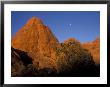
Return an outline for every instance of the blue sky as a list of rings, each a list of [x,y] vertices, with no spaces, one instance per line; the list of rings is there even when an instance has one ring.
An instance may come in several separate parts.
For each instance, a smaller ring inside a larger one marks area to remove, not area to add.
[[[18,32],[20,28],[22,28],[27,21],[32,17],[34,16],[35,18],[35,16],[41,19],[45,25],[49,26],[51,30],[57,38],[60,41],[58,42],[63,42],[65,40],[69,38],[75,38],[81,42],[86,42],[93,41],[95,38],[100,36],[100,12],[98,11],[12,11],[11,14],[11,32],[13,37],[17,31]]]

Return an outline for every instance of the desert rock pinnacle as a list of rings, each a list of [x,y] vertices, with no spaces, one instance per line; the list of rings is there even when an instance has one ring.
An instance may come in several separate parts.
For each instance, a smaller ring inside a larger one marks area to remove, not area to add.
[[[28,55],[32,57],[33,58],[33,62],[35,65],[39,63],[39,67],[42,68],[56,68],[56,54],[55,49],[56,51],[57,46],[59,46],[59,42],[49,28],[49,27],[44,25],[42,21],[38,18],[36,17],[32,17],[16,34],[16,35],[12,37],[12,44],[11,44],[13,48],[26,52],[28,52]]]

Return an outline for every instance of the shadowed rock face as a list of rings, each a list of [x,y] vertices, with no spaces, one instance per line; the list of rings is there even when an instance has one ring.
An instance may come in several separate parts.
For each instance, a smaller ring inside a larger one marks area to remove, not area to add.
[[[60,46],[59,45],[59,42],[58,41],[54,35],[49,28],[50,27],[45,26],[42,21],[39,18],[33,17],[24,25],[24,27],[19,30],[13,38],[12,36],[12,46],[13,48],[27,52],[29,56],[33,58],[33,64],[37,64],[35,63],[39,62],[39,67],[41,68],[45,68],[43,67],[47,68],[54,67],[54,68],[58,67],[56,65],[56,51],[55,53],[56,47]]]
[[[12,54],[11,59],[11,72],[12,76],[21,76],[23,70],[30,64],[32,64],[32,58],[27,55],[27,53],[16,49],[15,50],[12,46],[11,51],[11,56]]]
[[[32,58],[28,56],[29,55],[25,52],[17,49],[14,49],[13,47],[11,48],[12,52],[12,58],[15,58],[15,60],[19,60],[22,61],[24,66],[27,66],[28,64],[32,64]]]
[[[90,51],[93,56],[93,58],[96,64],[99,65],[100,63],[100,38],[96,38],[94,41],[86,43],[83,43],[82,46],[86,49]]]

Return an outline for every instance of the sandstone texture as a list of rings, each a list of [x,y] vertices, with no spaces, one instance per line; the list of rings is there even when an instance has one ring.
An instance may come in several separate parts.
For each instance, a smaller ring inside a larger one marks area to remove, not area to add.
[[[86,49],[90,51],[93,56],[93,58],[96,64],[99,65],[100,63],[100,38],[96,38],[94,41],[86,43],[83,43],[82,46]]]
[[[32,57],[33,59],[33,64],[35,64],[35,65],[39,63],[39,68],[43,68],[45,67],[50,68],[54,68],[58,67],[56,65],[56,53],[55,51],[58,46],[59,46],[59,42],[58,41],[52,32],[49,28],[49,27],[44,25],[42,21],[38,18],[37,17],[33,17],[22,27],[24,28],[22,28],[18,31],[14,37],[12,37],[12,47],[16,49],[21,50],[25,52],[28,52],[28,55]]]

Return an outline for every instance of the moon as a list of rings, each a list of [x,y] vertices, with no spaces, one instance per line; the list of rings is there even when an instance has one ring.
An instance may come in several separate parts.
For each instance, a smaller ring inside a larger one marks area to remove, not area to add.
[[[70,28],[72,25],[73,24],[69,24]]]

